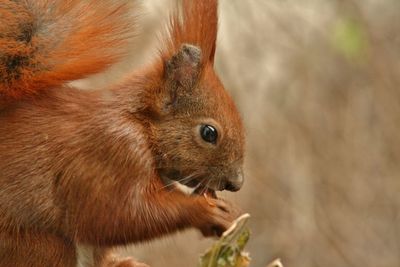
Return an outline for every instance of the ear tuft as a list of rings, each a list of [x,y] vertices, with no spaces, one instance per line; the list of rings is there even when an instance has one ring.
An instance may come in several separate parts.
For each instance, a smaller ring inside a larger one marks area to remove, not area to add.
[[[187,88],[193,87],[196,82],[201,69],[201,61],[202,53],[200,48],[196,46],[188,44],[183,44],[177,53],[170,58],[166,63],[166,70],[167,80],[180,86]]]

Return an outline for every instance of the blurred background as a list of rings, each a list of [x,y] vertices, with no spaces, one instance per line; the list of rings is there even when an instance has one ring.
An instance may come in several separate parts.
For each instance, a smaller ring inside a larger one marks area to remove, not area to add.
[[[248,248],[254,267],[264,267],[275,258],[280,257],[285,266],[307,267],[316,266],[337,266],[390,267],[400,266],[400,87],[400,0],[332,0],[328,1],[314,0],[220,0],[220,21],[216,67],[222,80],[233,96],[242,114],[247,130],[246,183],[239,193],[222,193],[223,197],[231,199],[252,215],[250,224],[252,235]],[[157,52],[157,34],[165,24],[169,9],[174,7],[173,0],[142,0],[142,13],[137,19],[140,25],[129,57],[106,73],[81,82],[81,86],[94,87],[110,83],[143,64]],[[196,266],[199,256],[213,241],[203,239],[196,231],[188,231],[158,241],[121,250],[125,254],[132,255],[154,267],[169,266],[181,267]]]

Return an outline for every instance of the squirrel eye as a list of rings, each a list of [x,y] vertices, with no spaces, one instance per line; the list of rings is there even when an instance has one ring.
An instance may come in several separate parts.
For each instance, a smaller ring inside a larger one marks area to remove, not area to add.
[[[215,144],[217,140],[218,136],[218,132],[217,132],[216,128],[210,125],[202,125],[200,129],[200,133],[203,140],[207,142]]]

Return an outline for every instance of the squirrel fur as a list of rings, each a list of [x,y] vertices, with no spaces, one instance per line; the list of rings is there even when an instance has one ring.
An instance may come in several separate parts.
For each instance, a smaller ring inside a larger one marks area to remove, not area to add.
[[[78,90],[67,83],[102,71],[123,57],[134,28],[129,1],[116,0],[3,0],[0,4],[0,267],[67,267],[78,266],[78,245],[94,246],[92,267],[124,267],[143,266],[131,259],[115,260],[108,249],[114,246],[142,242],[191,227],[197,228],[206,236],[223,233],[238,214],[237,208],[225,200],[200,196],[202,192],[221,190],[237,191],[243,183],[242,170],[244,147],[244,132],[242,122],[234,103],[218,78],[213,68],[217,33],[217,0],[183,0],[182,14],[172,15],[160,47],[160,53],[145,68],[135,71],[115,86],[99,90]],[[203,125],[211,125],[218,134],[215,143],[206,142],[200,133]],[[176,183],[200,189],[201,193],[189,195],[177,190]]]

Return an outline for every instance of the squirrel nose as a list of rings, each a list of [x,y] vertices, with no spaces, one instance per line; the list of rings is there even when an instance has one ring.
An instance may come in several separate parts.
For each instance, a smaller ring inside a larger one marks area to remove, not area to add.
[[[235,192],[241,189],[242,186],[244,182],[244,178],[242,170],[241,170],[237,173],[236,177],[229,178],[225,183],[225,188],[223,189],[230,191]]]

